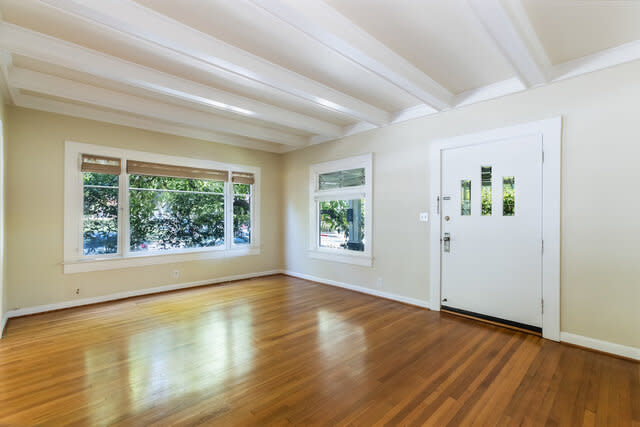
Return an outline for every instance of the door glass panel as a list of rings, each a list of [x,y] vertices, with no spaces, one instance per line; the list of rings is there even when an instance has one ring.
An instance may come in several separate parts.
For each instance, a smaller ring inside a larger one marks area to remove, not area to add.
[[[492,216],[492,166],[482,166],[481,169],[481,216]]]
[[[461,180],[461,216],[471,216],[471,180]]]
[[[515,177],[511,176],[504,176],[503,179],[503,216],[515,216]]]

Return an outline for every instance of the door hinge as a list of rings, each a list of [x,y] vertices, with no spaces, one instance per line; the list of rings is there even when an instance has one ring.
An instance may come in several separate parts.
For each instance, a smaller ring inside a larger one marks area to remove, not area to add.
[[[544,151],[542,151],[542,163],[544,163],[545,158]]]
[[[541,243],[541,252],[544,253],[544,240],[542,240]]]
[[[544,299],[541,299],[541,311],[543,315],[544,313]]]

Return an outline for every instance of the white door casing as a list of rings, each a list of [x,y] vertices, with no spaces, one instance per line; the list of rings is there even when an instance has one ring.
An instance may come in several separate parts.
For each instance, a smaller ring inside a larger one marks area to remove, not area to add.
[[[542,135],[530,135],[491,142],[442,150],[442,191],[441,204],[443,236],[447,236],[447,242],[441,245],[442,286],[441,305],[456,310],[462,310],[535,328],[542,327],[541,301],[542,297],[542,182]],[[515,190],[513,209],[503,207],[503,189],[504,185]],[[481,208],[484,194],[485,208]]]
[[[561,117],[554,118],[440,140],[432,143],[430,157],[430,189],[432,222],[430,228],[430,309],[441,310],[441,281],[442,266],[440,237],[443,218],[440,211],[440,198],[443,194],[442,171],[443,152],[449,149],[499,141],[521,141],[525,137],[536,137],[541,141],[543,154],[542,171],[542,198],[541,231],[544,248],[542,255],[541,277],[542,285],[541,291],[544,308],[541,321],[543,337],[557,341],[560,337],[560,181],[561,145]],[[503,207],[498,202],[502,195],[502,189],[493,188],[494,201],[493,206],[494,211]],[[503,179],[493,171],[494,178]]]

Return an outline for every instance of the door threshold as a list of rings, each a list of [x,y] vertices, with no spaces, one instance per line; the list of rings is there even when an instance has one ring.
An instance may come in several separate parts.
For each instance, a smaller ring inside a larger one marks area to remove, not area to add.
[[[542,337],[542,328],[508,320],[473,312],[442,305],[441,307],[441,311],[454,315],[479,321],[497,326],[499,326]]]

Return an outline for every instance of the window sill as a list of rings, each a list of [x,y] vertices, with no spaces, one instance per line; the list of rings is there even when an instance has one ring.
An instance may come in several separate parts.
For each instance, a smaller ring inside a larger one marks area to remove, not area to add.
[[[309,250],[309,257],[311,258],[344,263],[370,267],[372,266],[372,256],[363,255],[342,253],[326,252],[315,250]]]
[[[124,268],[145,266],[169,263],[175,263],[220,258],[225,258],[241,256],[256,255],[260,254],[260,249],[257,247],[247,247],[241,248],[235,247],[228,250],[222,250],[218,249],[197,251],[182,253],[156,254],[150,255],[136,255],[125,257],[115,257],[99,259],[94,258],[90,259],[72,261],[63,263],[64,269],[64,274],[70,274]]]

